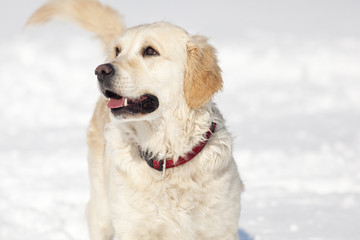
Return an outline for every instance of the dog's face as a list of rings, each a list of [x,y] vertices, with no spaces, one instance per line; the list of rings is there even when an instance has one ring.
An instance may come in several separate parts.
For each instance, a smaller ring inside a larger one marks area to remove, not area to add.
[[[123,120],[150,120],[161,116],[166,112],[183,105],[190,109],[199,108],[209,100],[213,94],[222,87],[222,81],[214,50],[201,36],[190,36],[183,29],[167,23],[156,23],[149,25],[144,25],[130,29],[117,39],[108,56],[109,63],[98,66],[95,71],[98,78],[100,89],[104,96],[109,99],[108,106],[116,119]]]

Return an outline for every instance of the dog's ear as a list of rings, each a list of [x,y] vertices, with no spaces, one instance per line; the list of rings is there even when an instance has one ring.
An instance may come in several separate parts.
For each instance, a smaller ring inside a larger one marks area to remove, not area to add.
[[[218,65],[215,49],[207,42],[207,39],[201,36],[192,36],[187,44],[187,64],[184,82],[184,94],[187,105],[191,109],[197,108],[203,105],[218,91],[222,88],[222,83],[221,70]]]

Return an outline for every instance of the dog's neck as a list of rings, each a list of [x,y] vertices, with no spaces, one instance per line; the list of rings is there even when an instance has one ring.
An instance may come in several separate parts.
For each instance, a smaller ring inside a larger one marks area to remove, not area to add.
[[[212,122],[217,121],[214,111],[214,106],[210,104],[201,108],[193,110],[187,109],[184,111],[165,114],[162,118],[149,121],[143,121],[124,123],[121,128],[122,128],[123,138],[128,138],[124,140],[140,146],[142,150],[149,152],[159,159],[171,158],[176,159],[179,157],[192,150],[192,148],[204,139],[204,133],[208,132]]]

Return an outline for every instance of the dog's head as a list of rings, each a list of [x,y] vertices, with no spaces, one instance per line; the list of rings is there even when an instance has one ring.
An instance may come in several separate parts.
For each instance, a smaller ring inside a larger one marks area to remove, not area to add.
[[[111,109],[112,114],[116,119],[125,120],[136,120],[153,119],[170,110],[183,105],[190,109],[201,108],[222,86],[221,70],[218,66],[214,48],[208,44],[206,38],[199,36],[191,36],[184,30],[168,23],[161,22],[148,25],[139,26],[128,30],[116,40],[108,56],[108,63],[98,66],[95,71],[101,91],[109,101],[107,106]]]

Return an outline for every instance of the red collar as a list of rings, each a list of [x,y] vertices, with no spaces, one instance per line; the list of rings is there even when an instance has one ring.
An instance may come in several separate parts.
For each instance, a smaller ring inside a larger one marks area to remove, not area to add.
[[[207,142],[211,136],[215,131],[216,127],[216,123],[212,121],[210,128],[210,130],[204,135],[205,139],[197,145],[189,152],[187,153],[183,156],[178,158],[176,162],[172,159],[166,159],[166,169],[175,167],[183,164],[193,159],[199,153],[200,153],[205,146]],[[164,160],[158,160],[154,157],[151,156],[148,152],[142,151],[140,146],[139,145],[140,156],[147,162],[149,166],[157,170],[161,171],[163,170]]]

